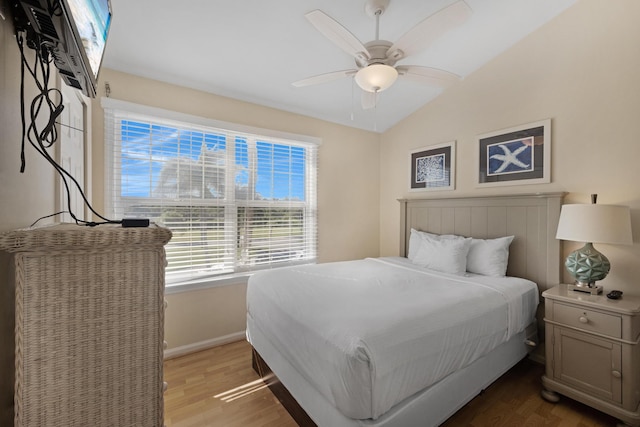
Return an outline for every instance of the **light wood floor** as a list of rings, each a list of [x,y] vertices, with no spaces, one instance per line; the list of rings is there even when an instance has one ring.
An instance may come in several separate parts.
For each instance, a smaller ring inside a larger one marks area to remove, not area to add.
[[[295,423],[260,380],[251,367],[251,351],[248,343],[241,341],[165,361],[165,379],[169,384],[165,397],[165,424],[169,427],[195,427],[208,426],[241,427],[296,427]],[[516,366],[458,412],[443,425],[447,427],[480,427],[484,426],[507,427],[525,426],[570,427],[615,426],[615,419],[567,398],[561,398],[560,403],[554,404],[544,401],[540,396],[540,379],[544,370],[541,365],[525,360]]]

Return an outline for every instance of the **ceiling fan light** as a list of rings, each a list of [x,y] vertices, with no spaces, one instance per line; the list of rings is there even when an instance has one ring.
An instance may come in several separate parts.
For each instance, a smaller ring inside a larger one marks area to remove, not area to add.
[[[373,64],[359,70],[355,76],[355,80],[359,87],[368,92],[379,92],[385,90],[393,84],[397,78],[398,74],[397,70],[393,67],[383,64]]]

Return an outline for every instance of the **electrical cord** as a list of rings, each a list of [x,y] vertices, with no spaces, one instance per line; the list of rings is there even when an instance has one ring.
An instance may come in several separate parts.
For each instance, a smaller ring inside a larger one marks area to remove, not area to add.
[[[58,215],[66,213],[70,213],[67,211],[60,211],[49,215],[43,216],[39,218],[30,225],[29,227],[33,227],[34,226],[40,221],[44,219],[52,217]]]
[[[74,177],[52,158],[47,149],[51,147],[58,139],[56,120],[64,109],[62,93],[56,88],[49,88],[49,82],[51,66],[50,49],[42,42],[36,33],[34,43],[35,58],[33,67],[30,66],[24,52],[24,36],[16,29],[16,38],[21,57],[21,74],[20,97],[22,131],[21,152],[21,165],[20,172],[24,173],[26,168],[25,145],[25,138],[31,146],[51,164],[60,176],[65,188],[68,213],[78,225],[96,226],[103,224],[121,224],[122,221],[108,219],[95,211],[85,194],[82,187]],[[72,181],[79,192],[85,204],[95,216],[103,220],[102,222],[88,221],[77,218],[71,207],[71,194],[68,179]],[[25,69],[29,71],[39,91],[32,101],[30,107],[30,122],[28,126],[25,116],[25,92],[24,88],[25,76]],[[36,123],[38,117],[47,109],[49,118],[41,132]],[[61,99],[57,104],[52,98],[53,93]],[[42,219],[59,214],[63,211],[38,219],[34,224]],[[38,74],[42,75],[42,80],[39,79]]]

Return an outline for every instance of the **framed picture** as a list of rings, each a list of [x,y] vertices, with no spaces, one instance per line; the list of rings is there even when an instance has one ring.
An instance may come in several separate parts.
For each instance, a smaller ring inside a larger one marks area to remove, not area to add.
[[[455,189],[455,141],[446,143],[412,150],[410,154],[410,190],[451,190]]]
[[[477,174],[479,187],[510,185],[550,183],[551,137],[551,119],[545,120],[481,135],[478,137],[477,160],[478,169]]]

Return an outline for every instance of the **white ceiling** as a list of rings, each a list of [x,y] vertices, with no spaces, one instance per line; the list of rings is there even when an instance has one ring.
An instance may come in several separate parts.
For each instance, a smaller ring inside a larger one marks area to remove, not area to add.
[[[381,93],[376,110],[363,110],[360,106],[359,88],[348,78],[309,87],[295,88],[290,83],[304,78],[328,72],[355,68],[354,60],[322,35],[305,19],[304,14],[318,8],[347,28],[364,43],[375,39],[375,20],[364,12],[364,0],[186,0],[112,0],[113,19],[103,63],[104,67],[305,115],[361,129],[383,132],[433,99],[443,91],[400,79],[389,89]],[[465,77],[573,4],[577,0],[465,0],[473,12],[470,19],[461,27],[449,31],[423,52],[402,60],[397,64],[420,65],[443,69]],[[380,19],[380,38],[393,42],[420,21],[454,2],[454,0],[393,0]]]

